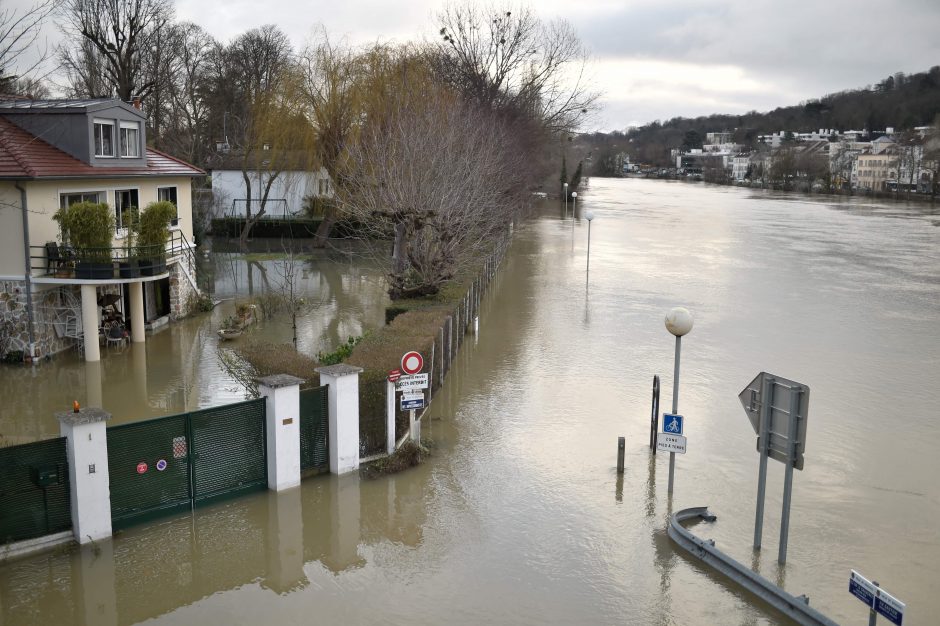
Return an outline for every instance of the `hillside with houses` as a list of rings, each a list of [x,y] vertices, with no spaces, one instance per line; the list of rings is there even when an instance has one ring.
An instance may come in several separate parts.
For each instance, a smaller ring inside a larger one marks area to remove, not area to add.
[[[637,174],[664,177],[685,177],[709,182],[816,191],[923,194],[936,195],[940,178],[940,137],[937,120],[940,110],[940,66],[923,73],[892,75],[876,84],[764,113],[752,112],[741,116],[713,115],[693,119],[677,118],[619,132],[583,135],[578,142],[593,175],[615,176]]]

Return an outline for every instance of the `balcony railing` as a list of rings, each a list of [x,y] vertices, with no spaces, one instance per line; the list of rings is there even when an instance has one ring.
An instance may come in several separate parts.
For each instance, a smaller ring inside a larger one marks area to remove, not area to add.
[[[38,272],[40,276],[80,280],[102,280],[156,276],[166,272],[167,250],[162,246],[136,247],[130,250],[120,247],[96,248],[75,248],[56,242],[49,242],[42,246],[30,246],[30,264],[34,276]]]

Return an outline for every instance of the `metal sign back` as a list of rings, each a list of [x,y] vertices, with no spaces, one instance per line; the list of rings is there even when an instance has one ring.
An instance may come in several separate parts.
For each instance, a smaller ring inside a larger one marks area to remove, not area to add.
[[[785,464],[788,462],[790,447],[789,435],[791,419],[797,419],[796,456],[794,468],[803,470],[808,418],[808,407],[810,390],[807,385],[767,373],[762,371],[738,396],[752,426],[759,436],[761,429],[760,420],[765,399],[762,395],[765,379],[770,379],[770,421],[768,425],[769,448],[768,456]],[[792,406],[794,397],[793,390],[800,390],[797,406]],[[759,452],[763,443],[758,436],[757,449]]]

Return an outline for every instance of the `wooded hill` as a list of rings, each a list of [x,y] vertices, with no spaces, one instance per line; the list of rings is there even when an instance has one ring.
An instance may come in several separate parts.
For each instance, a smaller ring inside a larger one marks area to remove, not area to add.
[[[934,66],[925,72],[907,75],[900,73],[888,77],[876,84],[853,90],[842,91],[796,105],[778,108],[766,113],[751,112],[741,115],[716,114],[694,118],[677,117],[664,122],[656,121],[641,127],[608,134],[600,133],[582,138],[594,144],[596,156],[600,156],[615,143],[622,148],[625,144],[633,162],[655,165],[670,165],[669,149],[699,147],[707,132],[734,131],[734,142],[753,147],[758,136],[778,131],[807,132],[821,129],[882,131],[887,127],[905,129],[932,124],[940,113],[940,66]],[[595,165],[604,162],[603,158],[594,158]]]

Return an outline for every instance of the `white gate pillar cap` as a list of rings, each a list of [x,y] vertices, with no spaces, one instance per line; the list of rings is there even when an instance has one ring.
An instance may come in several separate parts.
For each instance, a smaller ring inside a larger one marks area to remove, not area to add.
[[[82,408],[77,412],[73,411],[55,413],[56,417],[62,425],[76,426],[95,423],[111,419],[112,415],[103,409],[91,407],[93,408]]]
[[[289,386],[299,385],[305,382],[304,379],[286,374],[277,374],[264,377],[257,378],[256,382],[264,386],[272,389],[276,389]]]
[[[339,377],[364,372],[363,368],[342,363],[339,364],[315,368],[315,372],[321,375],[325,375],[335,377]]]

